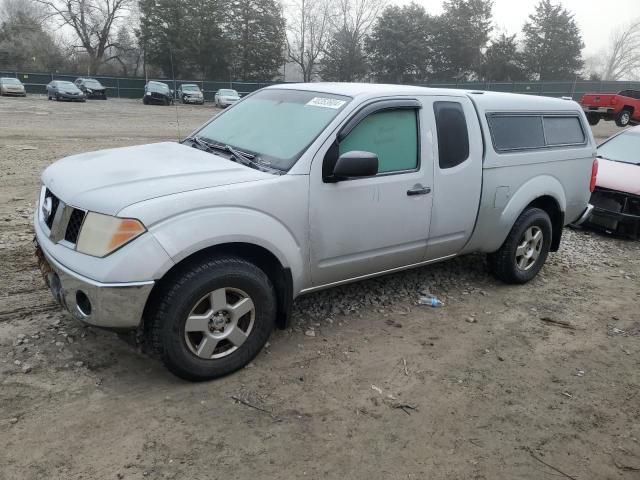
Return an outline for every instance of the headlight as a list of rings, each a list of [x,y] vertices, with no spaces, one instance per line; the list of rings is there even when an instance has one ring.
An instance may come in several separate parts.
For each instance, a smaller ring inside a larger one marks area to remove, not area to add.
[[[92,89],[87,88],[87,90],[85,90],[89,93],[92,93]]]
[[[90,212],[86,216],[83,223],[76,247],[79,252],[98,257],[104,257],[130,242],[145,232],[147,230],[142,223],[135,219],[126,219]]]

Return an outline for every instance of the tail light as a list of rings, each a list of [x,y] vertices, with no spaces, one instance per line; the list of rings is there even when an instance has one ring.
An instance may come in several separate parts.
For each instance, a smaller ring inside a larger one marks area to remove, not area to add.
[[[590,183],[589,189],[591,193],[593,193],[595,189],[598,170],[598,159],[594,159],[592,166],[592,169]]]

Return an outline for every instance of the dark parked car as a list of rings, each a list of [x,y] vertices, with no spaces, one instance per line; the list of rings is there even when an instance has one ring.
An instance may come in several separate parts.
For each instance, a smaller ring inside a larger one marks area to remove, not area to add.
[[[183,84],[178,87],[177,93],[177,97],[181,100],[182,103],[195,103],[200,105],[204,104],[204,98],[203,94],[198,85],[194,84]]]
[[[50,100],[55,99],[56,101],[65,100],[86,102],[86,95],[73,83],[69,81],[53,80],[46,87],[48,98]]]
[[[162,82],[154,81],[149,81],[145,86],[145,93],[143,98],[143,102],[145,105],[152,104],[158,104],[169,105],[173,104],[173,92],[168,85]]]
[[[97,80],[90,78],[84,78],[80,77],[74,82],[77,87],[84,92],[87,98],[98,98],[103,100],[107,100],[106,88]]]
[[[595,188],[590,201],[594,208],[592,215],[584,225],[610,233],[634,239],[640,239],[640,126],[624,130],[606,141],[598,147],[599,166]]]

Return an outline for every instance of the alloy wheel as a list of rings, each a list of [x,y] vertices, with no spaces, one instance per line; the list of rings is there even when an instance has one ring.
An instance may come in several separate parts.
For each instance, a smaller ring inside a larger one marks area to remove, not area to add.
[[[248,294],[239,289],[226,287],[215,290],[202,297],[195,305],[187,317],[184,328],[184,338],[187,346],[192,353],[201,359],[216,359],[224,357],[232,353],[242,346],[252,331],[255,321],[255,307],[253,301]]]
[[[516,266],[521,270],[525,271],[531,269],[536,263],[541,253],[544,241],[544,236],[542,230],[536,226],[531,226],[526,230],[521,238],[516,251],[515,258]]]

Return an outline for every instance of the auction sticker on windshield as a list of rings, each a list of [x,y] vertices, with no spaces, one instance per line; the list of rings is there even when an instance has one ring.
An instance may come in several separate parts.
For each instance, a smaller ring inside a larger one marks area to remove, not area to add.
[[[315,97],[308,102],[307,102],[306,106],[313,106],[326,108],[337,109],[341,108],[347,101],[332,98],[320,97]]]

